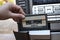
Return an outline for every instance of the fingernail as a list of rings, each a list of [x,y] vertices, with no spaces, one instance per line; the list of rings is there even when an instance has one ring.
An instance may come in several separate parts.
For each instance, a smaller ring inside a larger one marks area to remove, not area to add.
[[[22,18],[25,18],[24,14],[23,16],[22,14]]]

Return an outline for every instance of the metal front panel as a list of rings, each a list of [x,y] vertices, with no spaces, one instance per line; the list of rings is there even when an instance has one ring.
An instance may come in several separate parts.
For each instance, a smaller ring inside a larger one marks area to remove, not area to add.
[[[51,32],[51,40],[60,40],[60,32]]]
[[[51,30],[60,30],[60,23],[57,23],[53,22],[55,23],[50,23],[50,26]]]
[[[51,15],[54,14],[52,15],[59,14],[60,14],[59,11],[60,13],[60,2],[59,4],[55,3],[57,4],[51,4],[39,5],[33,5],[32,10],[32,14],[44,14]]]
[[[52,16],[47,16],[47,20],[50,21],[59,21],[60,19],[60,15],[50,15]]]
[[[56,21],[60,20],[60,3],[56,4],[51,4],[39,5],[33,5],[32,10],[32,14],[47,14],[48,15],[47,18],[48,21]]]
[[[50,40],[50,30],[39,30],[35,31],[29,31],[30,39],[33,40]]]

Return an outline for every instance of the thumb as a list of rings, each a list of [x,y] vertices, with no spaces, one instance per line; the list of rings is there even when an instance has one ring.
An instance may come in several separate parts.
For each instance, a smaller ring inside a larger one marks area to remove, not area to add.
[[[24,19],[25,17],[23,14],[11,13],[10,17],[11,15],[11,18],[15,18]]]

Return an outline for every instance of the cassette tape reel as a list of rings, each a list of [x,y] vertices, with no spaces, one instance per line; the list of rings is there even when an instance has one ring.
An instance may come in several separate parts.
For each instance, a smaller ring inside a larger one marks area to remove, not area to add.
[[[19,29],[20,30],[39,30],[44,29],[48,29],[47,24],[47,15],[45,14],[41,14],[39,15],[26,15],[26,18],[24,20],[23,19],[21,23],[18,23]]]

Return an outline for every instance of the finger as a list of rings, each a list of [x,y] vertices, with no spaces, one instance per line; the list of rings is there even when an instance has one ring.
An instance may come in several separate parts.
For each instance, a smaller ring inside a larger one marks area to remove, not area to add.
[[[12,18],[24,19],[25,17],[25,16],[21,14],[11,13],[10,16]]]

